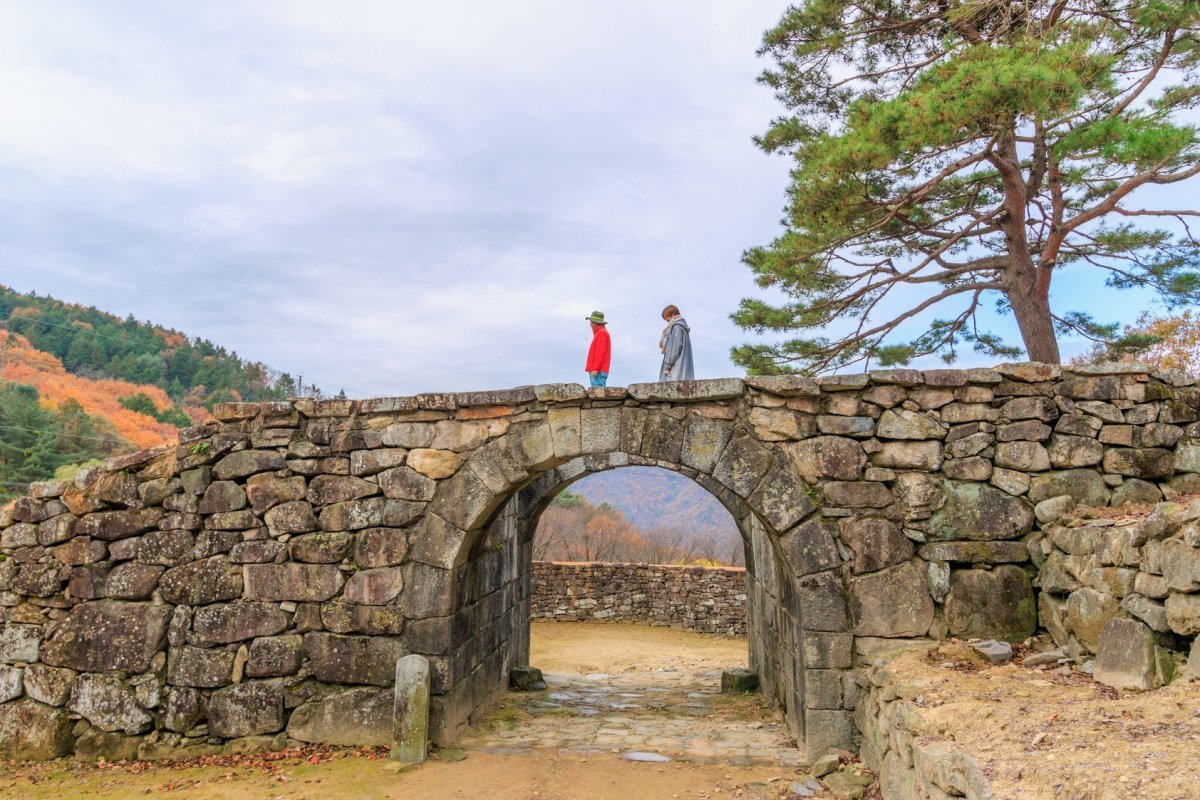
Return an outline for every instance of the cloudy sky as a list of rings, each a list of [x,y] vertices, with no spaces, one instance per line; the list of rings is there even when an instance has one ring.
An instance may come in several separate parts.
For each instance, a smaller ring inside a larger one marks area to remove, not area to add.
[[[654,0],[459,2],[123,2],[12,2],[0,2],[0,278],[2,283],[174,327],[352,396],[492,388],[538,382],[581,380],[589,311],[605,310],[614,342],[613,385],[656,378],[661,307],[677,303],[692,326],[699,378],[735,374],[727,350],[748,337],[727,319],[740,297],[757,293],[739,254],[776,235],[787,177],[787,162],[761,154],[749,140],[780,111],[768,90],[756,84],[758,39],[785,8],[782,0]],[[1139,300],[1119,302],[1066,276],[1060,291],[1095,291],[1093,309],[1103,319],[1131,319]]]

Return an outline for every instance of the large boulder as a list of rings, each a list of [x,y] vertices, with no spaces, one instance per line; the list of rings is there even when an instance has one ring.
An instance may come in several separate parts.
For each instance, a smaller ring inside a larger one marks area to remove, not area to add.
[[[316,701],[301,705],[293,713],[287,728],[288,736],[299,741],[346,746],[382,746],[392,743],[394,693],[389,689],[358,688],[350,690]]]
[[[1032,525],[1034,517],[1032,508],[1029,503],[986,484],[946,481],[943,485],[946,501],[931,517],[929,539],[934,540],[964,540],[985,541],[1015,539],[1024,535]]]
[[[997,639],[1016,643],[1033,635],[1037,627],[1037,607],[1030,579],[1024,570],[1016,566],[1004,565],[991,570],[968,569],[955,571],[951,573],[950,591],[945,603],[946,621],[950,635],[966,638]]]
[[[77,605],[42,646],[40,660],[45,664],[82,671],[122,670],[133,673],[145,672],[150,666],[151,659],[164,643],[171,611],[170,606],[105,600]]]

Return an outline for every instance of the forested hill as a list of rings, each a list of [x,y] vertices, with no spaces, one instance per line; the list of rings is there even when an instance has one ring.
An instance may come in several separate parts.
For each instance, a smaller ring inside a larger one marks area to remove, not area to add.
[[[174,440],[178,428],[204,421],[215,402],[283,399],[299,394],[291,375],[276,373],[260,362],[248,361],[214,343],[129,317],[122,319],[102,311],[0,286],[0,501],[21,494],[29,482],[67,475],[78,465],[127,451],[151,447]],[[304,394],[320,394],[306,386]]]
[[[35,349],[54,355],[69,373],[91,378],[107,378],[159,387],[180,407],[211,408],[214,403],[235,400],[256,401],[288,398],[297,394],[293,377],[275,372],[260,362],[248,361],[210,341],[128,317],[123,319],[91,307],[70,304],[34,293],[24,294],[0,285],[0,326],[25,338]]]

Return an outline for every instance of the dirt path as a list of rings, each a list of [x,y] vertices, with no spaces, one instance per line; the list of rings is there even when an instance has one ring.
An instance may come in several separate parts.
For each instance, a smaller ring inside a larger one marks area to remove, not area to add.
[[[708,672],[747,666],[748,646],[745,639],[720,637],[646,625],[533,622],[531,626],[531,663],[547,673],[610,673],[676,670],[695,672]]]

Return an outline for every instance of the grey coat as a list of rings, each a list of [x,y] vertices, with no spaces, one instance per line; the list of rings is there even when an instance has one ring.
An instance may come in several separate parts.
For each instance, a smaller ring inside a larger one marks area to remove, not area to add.
[[[689,327],[684,319],[680,316],[671,321],[664,336],[663,349],[663,360],[660,372],[659,381],[694,380],[694,367]]]

